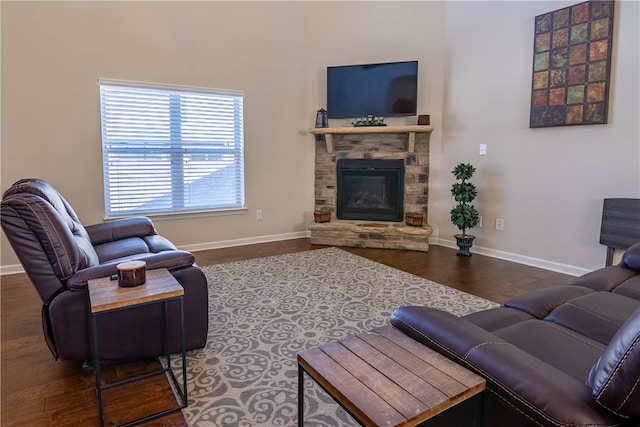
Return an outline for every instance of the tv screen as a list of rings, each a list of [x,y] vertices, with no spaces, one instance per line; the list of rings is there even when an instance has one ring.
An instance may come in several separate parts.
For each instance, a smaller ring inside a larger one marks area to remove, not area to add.
[[[417,114],[417,93],[418,61],[398,62],[327,67],[327,112],[329,118],[352,118],[370,115],[387,117],[392,116],[411,116]]]

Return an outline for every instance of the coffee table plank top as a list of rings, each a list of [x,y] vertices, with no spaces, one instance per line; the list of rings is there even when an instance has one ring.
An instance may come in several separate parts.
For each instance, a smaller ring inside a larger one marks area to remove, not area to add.
[[[405,350],[413,354],[425,362],[431,364],[437,364],[437,369],[469,388],[474,388],[478,387],[480,381],[484,381],[484,379],[467,369],[461,369],[460,365],[452,361],[443,355],[410,338],[392,327],[382,327],[373,330],[378,334],[397,344]]]
[[[392,425],[399,425],[405,418],[392,407],[383,401],[379,402],[378,396],[324,352],[312,350],[305,354],[308,370],[306,370],[317,378],[341,378],[340,384],[335,385],[324,381],[320,384],[339,402],[351,402],[347,409],[357,417],[364,425],[373,426],[386,425],[388,420]],[[369,402],[378,402],[373,408]],[[359,409],[366,407],[366,411]],[[316,371],[312,366],[318,367]]]
[[[392,360],[387,358],[369,345],[368,349],[361,349],[362,353],[354,353],[342,341],[326,344],[321,350],[342,366],[349,374],[357,379],[369,389],[375,391],[378,398],[387,403],[406,418],[409,418],[421,410],[423,403],[397,383],[402,384],[394,375],[398,375],[401,379],[407,379],[404,370]],[[378,358],[379,363],[386,364],[384,374],[380,371],[372,368],[365,360],[372,360],[372,357]],[[361,341],[363,348],[368,346]],[[359,340],[354,336],[352,341]],[[373,352],[368,351],[370,348]]]
[[[91,310],[94,313],[146,303],[175,297],[184,295],[184,289],[165,267],[160,269],[149,270],[145,271],[146,283],[142,285],[134,287],[118,287],[118,280],[112,280],[108,277],[89,280],[88,282]]]
[[[371,367],[383,372],[396,383],[401,385],[411,396],[419,401],[418,406],[428,405],[434,406],[450,399],[450,397],[465,392],[467,388],[436,369],[410,354],[403,353],[402,348],[390,342],[385,338],[376,334],[362,334],[356,337],[350,337],[342,341],[342,344],[350,350],[360,355],[368,361]],[[409,417],[414,414],[416,409],[412,407],[405,415]],[[378,341],[378,349],[368,341]],[[438,388],[434,387],[430,382],[437,382]]]
[[[417,342],[390,326],[386,326],[300,352],[298,356],[298,363],[342,405],[364,425],[407,426],[416,425],[485,390],[485,380],[436,352]]]

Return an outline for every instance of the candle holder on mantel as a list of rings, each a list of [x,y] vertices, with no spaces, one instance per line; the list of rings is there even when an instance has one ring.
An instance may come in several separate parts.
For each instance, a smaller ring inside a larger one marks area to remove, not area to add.
[[[323,223],[330,222],[331,218],[331,214],[330,211],[326,210],[318,210],[314,211],[314,221],[317,223]]]
[[[423,224],[423,216],[421,213],[413,212],[409,212],[405,214],[406,219],[406,223],[408,226],[417,227],[421,227]]]

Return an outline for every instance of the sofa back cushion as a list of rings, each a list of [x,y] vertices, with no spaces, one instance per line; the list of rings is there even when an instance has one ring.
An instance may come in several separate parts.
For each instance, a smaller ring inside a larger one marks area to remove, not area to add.
[[[594,398],[599,404],[615,414],[626,417],[631,416],[640,416],[640,309],[637,309],[626,321],[612,339],[599,359],[590,371],[587,381],[587,386],[591,388]]]

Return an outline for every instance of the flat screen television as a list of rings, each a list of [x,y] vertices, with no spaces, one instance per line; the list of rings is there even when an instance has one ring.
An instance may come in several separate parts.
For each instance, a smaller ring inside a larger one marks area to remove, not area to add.
[[[370,115],[387,117],[392,116],[412,116],[417,114],[417,95],[418,61],[398,62],[339,66],[327,66],[327,112],[329,118],[353,118]]]

